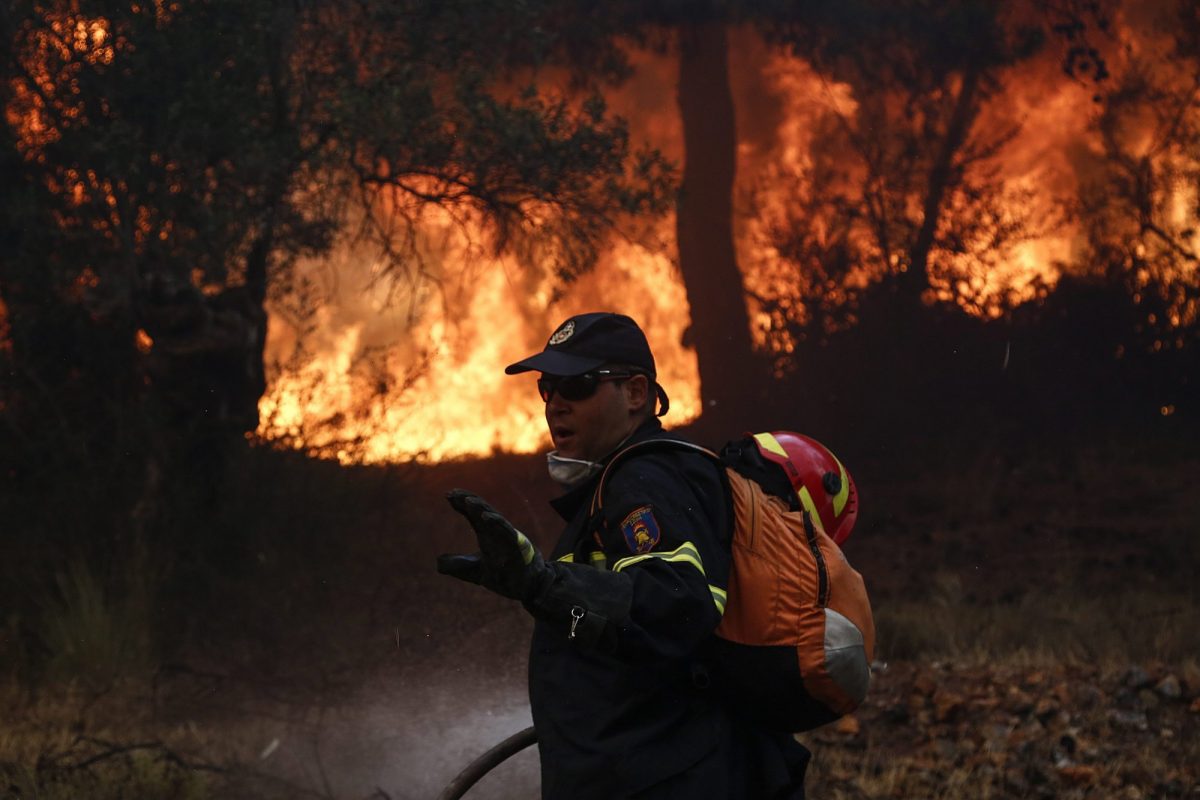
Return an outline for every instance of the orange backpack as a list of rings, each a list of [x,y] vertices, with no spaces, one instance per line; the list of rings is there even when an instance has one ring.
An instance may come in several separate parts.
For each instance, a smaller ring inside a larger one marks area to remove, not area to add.
[[[874,646],[874,623],[864,581],[848,562],[838,545],[822,530],[820,521],[804,510],[796,511],[709,449],[679,440],[653,439],[637,443],[615,454],[606,467],[592,499],[592,514],[599,514],[605,482],[613,468],[631,455],[659,449],[683,449],[705,455],[723,468],[734,517],[728,598],[724,614],[706,654],[713,685],[741,709],[769,727],[790,732],[810,730],[852,712],[862,703],[868,687]]]

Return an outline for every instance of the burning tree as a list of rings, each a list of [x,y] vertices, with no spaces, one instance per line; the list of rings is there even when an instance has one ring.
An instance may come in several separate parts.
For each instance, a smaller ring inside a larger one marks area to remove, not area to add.
[[[580,32],[556,23],[554,2],[525,3],[515,8],[442,2],[281,4],[270,2],[64,2],[9,2],[0,13],[2,42],[0,170],[4,182],[0,292],[4,368],[0,381],[0,466],[12,486],[70,485],[82,498],[48,515],[29,507],[12,519],[41,519],[49,531],[120,530],[156,519],[166,493],[211,494],[225,447],[257,427],[269,287],[283,284],[294,260],[327,251],[338,234],[353,223],[386,254],[390,269],[417,269],[412,228],[430,209],[482,219],[495,249],[530,241],[564,263],[590,259],[614,214],[661,208],[670,173],[655,153],[634,153],[625,125],[596,100],[584,103],[539,88],[537,77],[561,59],[564,38]]]
[[[1120,73],[1094,125],[1100,145],[1088,154],[1080,201],[1093,270],[1118,284],[1141,307],[1147,345],[1155,349],[1181,349],[1195,330],[1200,308],[1200,175],[1200,46],[1200,19],[1194,14],[1178,16],[1172,39],[1162,44],[1167,57],[1161,60],[1144,53],[1134,53]]]
[[[1128,216],[1097,164],[1108,162],[1099,125],[1128,69],[1122,52],[1140,52],[1148,73],[1188,25],[1171,21],[1191,7],[1175,2],[1140,10],[1114,3],[901,3],[866,1],[833,4],[613,4],[598,16],[586,5],[562,3],[563,22],[593,26],[571,49],[578,68],[629,61],[633,78],[605,97],[684,166],[675,217],[656,225],[657,244],[639,249],[610,244],[593,271],[547,269],[538,250],[480,267],[460,251],[448,252],[423,278],[450,294],[405,294],[424,317],[395,347],[385,344],[378,304],[351,302],[320,320],[338,322],[339,337],[323,336],[318,355],[274,381],[264,408],[281,423],[260,432],[349,460],[434,459],[506,449],[531,451],[545,445],[536,397],[501,384],[496,365],[519,351],[482,353],[478,343],[498,336],[532,346],[560,317],[601,304],[629,309],[645,323],[674,397],[672,422],[702,417],[714,438],[745,424],[744,408],[789,422],[802,416],[794,404],[769,412],[760,397],[811,398],[811,406],[834,405],[803,386],[785,389],[777,382],[820,373],[824,385],[872,372],[876,386],[832,393],[875,397],[896,381],[907,381],[915,394],[932,391],[948,362],[971,363],[953,352],[959,340],[985,341],[988,363],[1003,364],[1015,318],[1027,326],[1058,313],[1046,305],[1062,275],[1094,276],[1101,239],[1136,257],[1132,240],[1115,246],[1105,215]],[[1174,192],[1175,243],[1188,248],[1188,200]],[[1158,71],[1183,103],[1188,84],[1167,76],[1186,74],[1190,57],[1178,50],[1180,69]],[[307,397],[296,389],[300,372],[331,384],[334,390]],[[1178,295],[1195,277],[1184,268],[1173,275]],[[1171,271],[1141,271],[1143,288]],[[326,428],[354,440],[356,448],[341,448]],[[1146,98],[1169,117],[1181,106]],[[1181,142],[1174,163],[1184,169],[1191,157]],[[427,242],[445,227],[426,217]],[[852,371],[833,351],[854,352]],[[1149,159],[1161,174],[1163,148]],[[367,272],[369,257],[348,254]],[[414,363],[428,366],[428,374],[413,376]]]

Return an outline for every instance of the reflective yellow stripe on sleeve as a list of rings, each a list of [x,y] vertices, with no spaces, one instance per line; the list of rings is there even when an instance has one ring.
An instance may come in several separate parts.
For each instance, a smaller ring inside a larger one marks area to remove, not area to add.
[[[681,546],[670,552],[651,552],[619,559],[614,563],[612,568],[615,573],[627,567],[649,559],[659,559],[671,562],[683,562],[692,564],[703,576],[705,572],[699,552],[691,542],[684,542]]]
[[[714,585],[709,584],[709,588],[712,595],[715,605],[722,616],[724,614],[727,602],[727,595],[726,591]]]
[[[607,556],[602,551],[594,550],[588,553],[588,563],[593,567],[597,569],[604,570],[608,568]],[[567,563],[577,563],[576,558],[574,553],[568,553],[557,559],[557,561]]]
[[[692,564],[703,576],[705,572],[699,550],[690,542],[686,542],[671,552],[652,552],[624,558],[617,560],[612,567],[613,572],[617,572],[636,564],[651,559],[657,559],[671,562]],[[709,583],[709,587],[714,603],[720,615],[724,614],[727,598],[725,590]]]

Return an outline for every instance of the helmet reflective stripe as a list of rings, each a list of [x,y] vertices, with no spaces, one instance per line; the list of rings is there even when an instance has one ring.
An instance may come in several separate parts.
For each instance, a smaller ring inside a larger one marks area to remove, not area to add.
[[[838,466],[840,475],[840,489],[831,499],[835,516],[840,516],[849,498],[849,482],[845,468],[833,453],[829,452],[830,456]],[[772,433],[758,433],[753,436],[761,448],[786,459],[790,456]],[[815,518],[819,519],[819,515],[812,497],[807,488],[802,485],[798,492],[803,507]]]
[[[832,499],[834,514],[840,517],[847,502],[849,497],[849,487],[850,485],[845,468],[836,456],[830,453],[839,468],[840,474],[840,488],[838,492]]]
[[[754,438],[762,448],[783,458],[787,458],[788,454],[772,433],[759,433],[754,435]]]
[[[824,524],[817,509],[816,505],[807,487],[802,485],[797,493],[801,504],[804,510],[808,512],[815,525],[823,530]]]
[[[851,534],[857,515],[857,494],[852,477],[840,460],[821,443],[807,436],[791,431],[775,431],[750,434],[759,456],[765,461],[777,465],[791,484],[794,501],[812,517],[820,522],[823,529],[839,545]]]

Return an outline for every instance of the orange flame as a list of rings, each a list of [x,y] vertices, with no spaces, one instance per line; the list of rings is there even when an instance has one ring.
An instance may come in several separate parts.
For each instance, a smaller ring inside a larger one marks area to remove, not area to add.
[[[678,422],[690,420],[700,412],[696,357],[679,342],[690,320],[676,265],[672,218],[653,229],[659,244],[615,243],[594,270],[556,299],[553,280],[511,258],[483,259],[470,246],[482,233],[429,220],[421,236],[441,293],[426,286],[401,290],[371,275],[368,258],[346,249],[338,258],[339,300],[318,312],[316,332],[305,341],[273,313],[269,351],[279,362],[303,354],[277,376],[262,403],[262,437],[290,439],[343,460],[443,459],[502,450],[527,452],[548,446],[539,402],[528,379],[503,377],[502,366],[539,348],[559,319],[598,307],[624,310],[644,323]],[[847,139],[865,100],[786,50],[769,47],[749,28],[731,32],[730,70],[739,119],[734,231],[758,346],[785,355],[795,349],[783,323],[804,323],[816,301],[836,306],[888,273],[906,269],[903,254],[886,251],[864,221],[848,220],[824,199],[832,192],[862,202],[869,171]],[[1014,131],[998,146],[962,163],[964,186],[991,186],[987,204],[952,186],[939,209],[938,242],[954,234],[954,248],[934,246],[927,260],[932,299],[989,319],[1047,293],[1065,271],[1097,269],[1073,206],[1105,156],[1094,86],[1064,77],[1057,52],[1051,49],[1004,71],[981,98],[965,147],[988,141],[990,131]],[[682,138],[674,95],[677,67],[669,57],[637,53],[635,79],[609,99],[630,118],[634,132],[678,159]],[[1178,248],[1200,253],[1196,184],[1179,178],[1166,181],[1156,214]],[[1163,146],[1150,119],[1131,114],[1121,121],[1121,147],[1135,158],[1156,159],[1165,175],[1184,176],[1196,171],[1196,155]],[[1117,19],[1118,36],[1105,47],[1110,69],[1129,69],[1138,58],[1170,51],[1147,15]],[[1196,280],[1197,259],[1154,259],[1155,242],[1141,241],[1139,286]],[[1195,300],[1172,308],[1169,324],[1195,322]],[[782,250],[779,235],[800,229],[808,250]],[[830,273],[824,261],[843,244],[854,259]],[[905,214],[920,225],[920,196],[910,196]],[[871,102],[899,103],[887,96]]]
[[[108,20],[101,18],[88,18],[67,14],[47,15],[49,27],[34,32],[33,50],[23,64],[32,84],[16,79],[12,82],[13,98],[5,111],[8,122],[18,132],[18,142],[28,158],[32,158],[47,145],[57,140],[61,136],[60,124],[79,119],[83,108],[77,76],[83,64],[112,64],[115,53]]]
[[[492,257],[480,244],[489,240],[480,220],[432,209],[425,214],[417,235],[420,277],[388,275],[366,250],[348,244],[330,259],[299,265],[300,283],[332,300],[315,304],[309,324],[282,308],[270,309],[267,361],[281,365],[260,404],[260,437],[288,441],[307,450],[346,462],[379,462],[412,459],[437,461],[498,451],[532,452],[549,447],[542,405],[530,376],[505,376],[504,366],[541,349],[556,325],[571,314],[610,309],[632,315],[645,330],[658,364],[659,379],[671,396],[670,424],[683,424],[699,416],[699,379],[694,353],[681,344],[690,318],[673,246],[674,219],[669,215],[635,238],[616,237],[593,270],[562,287],[549,275],[510,256]],[[669,154],[681,151],[681,130],[672,109],[663,114],[663,96],[671,97],[674,68],[666,58],[635,54],[643,69],[608,102],[629,119],[636,134]]]
[[[760,43],[734,52],[758,54],[757,59],[740,65],[779,102],[781,120],[772,137],[753,146],[743,142],[739,163],[743,200],[739,247],[748,288],[759,301],[754,303],[758,344],[787,353],[795,344],[774,334],[785,320],[771,318],[774,313],[801,324],[808,320],[810,299],[819,297],[827,306],[843,304],[849,291],[860,289],[903,265],[900,253],[885,253],[865,222],[846,219],[844,209],[821,205],[821,193],[844,194],[851,202],[865,204],[866,165],[849,144],[860,102],[849,85],[831,81],[788,50],[768,48]],[[997,153],[967,165],[967,184],[989,178],[1004,189],[995,217],[980,219],[958,253],[934,249],[930,259],[930,281],[938,301],[956,303],[972,313],[993,318],[1057,282],[1060,268],[1072,257],[1076,230],[1065,222],[1064,210],[1077,188],[1070,156],[1091,118],[1091,92],[1081,84],[1064,81],[1052,54],[1013,69],[1001,90],[987,99],[972,129],[992,132],[1012,126],[1019,132]],[[820,265],[798,261],[778,249],[779,232],[803,226],[817,253],[828,253],[835,236],[842,236],[855,258],[836,281],[814,282]],[[940,231],[975,212],[962,193],[951,193],[943,204]],[[1003,241],[996,234],[1027,227],[1026,235]],[[770,313],[761,306],[764,298],[779,310]],[[823,158],[829,175],[818,175]],[[836,161],[836,173],[828,171],[829,161]]]
[[[464,281],[449,289],[445,299],[429,286],[403,299],[399,312],[386,281],[361,275],[353,284],[346,279],[361,262],[349,257],[339,269],[339,303],[322,306],[317,315],[316,335],[303,344],[315,351],[299,368],[280,373],[259,406],[263,422],[258,434],[268,439],[299,437],[306,448],[348,461],[440,460],[494,451],[533,452],[549,444],[540,402],[529,376],[505,376],[502,367],[540,349],[560,318],[594,309],[619,309],[638,318],[660,363],[660,381],[672,391],[672,419],[686,421],[699,414],[698,383],[694,356],[679,344],[687,321],[685,292],[669,259],[627,242],[613,248],[594,272],[581,277],[549,313],[551,286],[545,278],[532,287],[515,261],[507,257],[473,265]],[[276,361],[288,361],[300,343],[278,314],[271,315],[267,354]],[[465,235],[447,226],[442,232],[455,242],[451,254],[465,247]]]
[[[528,377],[504,377],[502,366],[540,348],[549,332],[569,314],[602,308],[630,312],[646,329],[672,402],[671,422],[688,422],[700,413],[696,355],[680,343],[690,320],[669,215],[634,239],[616,238],[593,271],[564,287],[538,266],[488,254],[482,221],[433,209],[424,215],[415,242],[420,267],[404,278],[387,273],[368,251],[347,241],[330,258],[298,265],[293,293],[270,304],[267,360],[276,367],[261,406],[261,435],[346,461],[439,460],[502,450],[528,452],[548,446],[540,405]],[[1194,60],[1175,56],[1176,35],[1162,4],[1127,4],[1113,13],[1110,39],[1099,42],[1113,78],[1104,89],[1064,77],[1054,48],[1001,71],[983,95],[968,134],[968,147],[995,131],[1015,131],[1002,145],[958,164],[965,186],[990,186],[988,204],[953,186],[939,208],[938,241],[928,256],[930,301],[956,304],[971,314],[990,319],[1046,294],[1065,273],[1090,273],[1109,267],[1096,254],[1108,245],[1121,255],[1137,302],[1152,296],[1161,301],[1145,322],[1164,333],[1155,348],[1183,347],[1171,330],[1197,324],[1200,307],[1194,288],[1200,281],[1200,161],[1184,132],[1200,130]],[[829,197],[863,205],[870,172],[850,140],[871,102],[895,112],[898,97],[861,97],[785,49],[769,46],[748,27],[730,32],[730,70],[739,119],[734,230],[757,345],[785,357],[796,348],[787,327],[808,322],[818,304],[840,306],[881,277],[909,266],[860,219],[852,218]],[[87,125],[78,77],[84,67],[111,63],[128,43],[105,19],[56,11],[19,56],[26,78],[14,82],[5,115],[25,159],[36,159],[72,125]],[[673,57],[635,50],[635,78],[607,98],[630,122],[635,136],[680,160],[683,140],[674,95],[677,76]],[[48,178],[49,188],[77,206],[96,203],[118,227],[116,195],[126,190],[93,170],[65,167]],[[171,221],[153,222],[149,208],[133,208],[134,245],[171,235]],[[898,204],[907,221],[920,223],[921,199],[912,191]],[[0,301],[0,348],[11,347],[7,308]],[[153,0],[155,17],[167,20],[179,5]],[[86,268],[71,289],[80,293],[99,279]],[[1120,180],[1144,195],[1109,198]],[[154,343],[140,330],[134,344],[146,352]],[[828,262],[849,253],[835,271]]]

